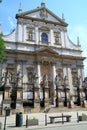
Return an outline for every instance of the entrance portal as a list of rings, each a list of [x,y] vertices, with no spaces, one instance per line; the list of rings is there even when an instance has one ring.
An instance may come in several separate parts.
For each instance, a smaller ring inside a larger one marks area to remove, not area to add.
[[[49,102],[49,104],[53,104],[54,100],[53,84],[52,79],[52,66],[50,62],[48,61],[44,61],[41,65],[41,75],[43,79],[41,80],[43,80],[41,84],[41,95],[42,97],[40,99],[40,105],[41,107],[45,107],[46,103]],[[44,78],[45,76],[45,80],[46,80],[44,84]]]

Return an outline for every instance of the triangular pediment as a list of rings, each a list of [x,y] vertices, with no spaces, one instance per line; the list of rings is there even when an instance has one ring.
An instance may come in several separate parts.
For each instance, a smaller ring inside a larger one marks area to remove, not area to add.
[[[39,49],[35,51],[35,54],[41,56],[45,56],[52,57],[50,56],[55,57],[56,56],[57,57],[60,55],[54,50],[48,47],[46,48]]]
[[[51,11],[45,7],[38,7],[38,8],[28,11],[20,13],[16,15],[16,18],[20,17],[28,19],[28,18],[31,19],[35,20],[35,19],[39,20],[43,20],[52,22],[63,25],[63,26],[67,26],[68,24],[62,20],[62,19],[57,16]]]

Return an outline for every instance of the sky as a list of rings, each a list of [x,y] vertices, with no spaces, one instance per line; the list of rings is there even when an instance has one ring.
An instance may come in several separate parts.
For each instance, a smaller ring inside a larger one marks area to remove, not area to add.
[[[86,57],[87,57],[87,45],[86,47],[87,41],[87,0],[2,0],[2,3],[0,3],[0,23],[2,26],[2,30],[3,34],[9,34],[12,30],[16,28],[16,21],[17,23],[15,16],[18,12],[18,9],[21,2],[22,9],[24,12],[30,10],[34,9],[41,5],[41,2],[44,1],[46,5],[46,7],[59,17],[62,18],[62,13],[64,14],[65,20],[68,24],[68,28],[67,29],[69,38],[72,39],[70,40],[76,44],[77,44],[77,37],[79,37],[82,50],[83,50],[83,56]],[[87,78],[87,58],[84,62],[84,73]]]

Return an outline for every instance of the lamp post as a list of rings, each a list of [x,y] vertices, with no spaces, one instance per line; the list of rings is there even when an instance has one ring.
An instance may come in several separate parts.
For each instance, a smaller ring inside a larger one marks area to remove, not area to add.
[[[10,108],[6,106],[4,109],[5,111],[5,117],[4,126],[4,130],[6,129],[6,120],[7,118],[6,117],[10,115]]]

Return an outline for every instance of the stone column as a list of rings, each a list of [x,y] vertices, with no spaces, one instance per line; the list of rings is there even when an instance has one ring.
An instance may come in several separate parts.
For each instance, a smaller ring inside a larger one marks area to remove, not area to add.
[[[55,63],[52,63],[52,75],[53,87],[53,93],[54,97],[53,95],[54,99],[53,98],[54,101],[53,101],[55,105],[55,100],[56,90],[55,80],[56,74],[56,70]]]
[[[70,91],[70,94],[74,94],[72,82],[72,78],[71,69],[72,68],[68,67],[68,79]]]
[[[40,63],[38,61],[37,67],[37,71],[38,77],[39,89],[40,87],[41,76],[40,67]]]
[[[40,107],[40,100],[39,96],[40,92],[39,93],[40,89],[40,80],[41,82],[40,75],[40,63],[38,61],[36,64],[37,68],[36,72],[37,71],[38,80],[37,78],[37,84],[34,89],[35,91],[34,92],[35,96],[34,103],[34,108],[38,110],[35,111],[38,111]]]
[[[82,66],[81,71],[82,79],[83,81],[85,76],[84,73],[84,68]]]
[[[52,63],[52,73],[53,85],[53,89],[55,90],[56,89],[55,80],[56,74],[56,70],[55,63]]]
[[[67,70],[65,66],[63,66],[63,79],[66,75],[67,77]]]
[[[79,86],[81,89],[82,85],[82,81],[83,81],[81,68],[78,68],[78,76],[80,79],[80,86]]]
[[[23,108],[23,91],[22,84],[22,80],[21,76],[23,75],[19,75],[18,79],[19,77],[18,81],[17,86],[17,95],[16,99],[17,97],[16,102],[16,109],[20,109]],[[18,62],[17,67],[17,73],[23,71],[21,70],[22,66],[21,63]],[[22,74],[22,73],[21,72],[21,74]]]

